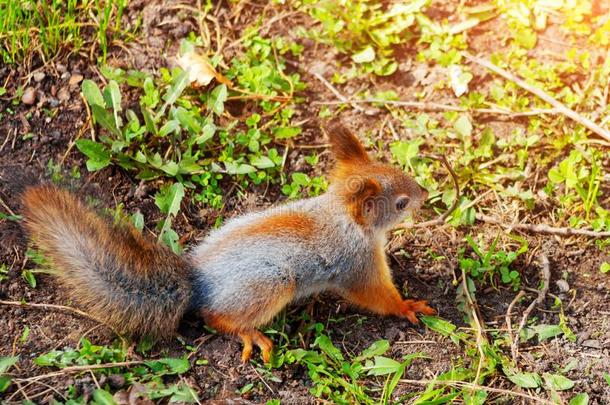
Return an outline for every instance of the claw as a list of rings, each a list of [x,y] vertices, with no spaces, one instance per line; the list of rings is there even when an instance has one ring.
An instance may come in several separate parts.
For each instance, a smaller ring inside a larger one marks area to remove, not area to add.
[[[271,354],[273,349],[273,342],[258,330],[250,330],[250,331],[239,333],[239,337],[242,339],[244,347],[243,347],[241,359],[244,364],[249,361],[252,353],[253,347],[252,343],[256,344],[260,348],[262,357],[265,363],[269,363],[271,358]]]
[[[433,308],[429,307],[426,300],[416,300],[408,299],[403,301],[403,307],[401,312],[410,322],[414,324],[418,324],[419,322],[415,314],[433,315],[437,313]]]

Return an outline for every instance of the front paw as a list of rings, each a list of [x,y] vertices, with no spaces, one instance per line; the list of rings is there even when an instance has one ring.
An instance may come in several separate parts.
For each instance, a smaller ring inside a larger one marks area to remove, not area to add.
[[[402,302],[401,314],[407,318],[410,322],[414,324],[418,324],[419,322],[416,316],[416,314],[432,315],[436,314],[436,311],[428,305],[426,300],[417,300],[407,299]]]

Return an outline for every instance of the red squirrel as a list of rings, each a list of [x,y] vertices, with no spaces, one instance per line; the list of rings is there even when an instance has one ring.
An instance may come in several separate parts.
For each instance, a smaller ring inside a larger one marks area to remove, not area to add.
[[[378,314],[404,317],[417,324],[416,314],[435,314],[426,301],[403,299],[394,284],[384,251],[388,232],[411,211],[418,209],[427,198],[428,192],[399,169],[372,160],[356,136],[336,121],[326,128],[336,163],[331,175],[331,185],[325,194],[232,218],[184,256],[176,255],[165,246],[145,237],[130,224],[115,225],[98,215],[72,194],[54,186],[44,185],[27,188],[22,198],[26,229],[56,270],[58,279],[90,314],[112,326],[119,333],[135,337],[163,338],[173,334],[185,312],[194,310],[210,326],[221,332],[237,335],[243,340],[242,362],[250,359],[254,344],[260,348],[264,362],[269,362],[273,346],[271,340],[258,330],[293,301],[326,291],[334,292],[353,304]]]

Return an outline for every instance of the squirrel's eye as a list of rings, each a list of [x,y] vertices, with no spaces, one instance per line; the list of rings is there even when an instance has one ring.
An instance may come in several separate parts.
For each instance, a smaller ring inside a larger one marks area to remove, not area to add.
[[[399,197],[396,201],[396,206],[397,210],[404,210],[408,205],[410,201],[411,200],[407,197],[402,196],[404,197]]]

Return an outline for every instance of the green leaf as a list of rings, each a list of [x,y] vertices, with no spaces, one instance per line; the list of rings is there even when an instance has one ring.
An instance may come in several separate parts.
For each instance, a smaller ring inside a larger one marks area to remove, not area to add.
[[[297,127],[277,127],[273,129],[274,138],[279,139],[286,139],[291,138],[300,134],[301,133],[301,129]]]
[[[536,46],[537,40],[537,34],[533,29],[526,28],[519,29],[514,38],[517,43],[527,49],[532,49]]]
[[[179,133],[180,129],[180,124],[178,121],[174,120],[168,120],[160,129],[158,135],[162,137],[166,136],[171,133]]]
[[[118,138],[121,138],[122,136],[120,129],[116,125],[114,118],[107,110],[102,107],[98,105],[92,105],[91,108],[93,117],[96,123],[97,123],[110,132]]]
[[[212,91],[210,95],[207,103],[209,108],[217,115],[221,115],[224,111],[224,104],[227,98],[228,94],[227,87],[225,84],[221,84]]]
[[[162,230],[160,235],[161,237],[160,239],[171,249],[173,253],[178,254],[178,255],[182,253],[183,249],[179,241],[179,236],[173,229],[164,227]],[[171,219],[166,219],[165,223],[171,223]]]
[[[352,360],[355,363],[361,362],[363,360],[369,359],[375,356],[380,356],[386,353],[390,346],[388,340],[378,340],[366,349],[362,351],[362,353],[357,357]]]
[[[183,92],[189,83],[188,73],[182,70],[178,75],[173,81],[171,86],[168,89],[163,98],[165,102],[161,108],[155,116],[154,122],[158,122],[164,114],[168,106],[173,105]]]
[[[228,174],[236,175],[245,174],[256,172],[256,168],[248,164],[237,164],[233,162],[225,162],[225,168]]]
[[[155,204],[158,206],[162,213],[175,216],[178,212],[180,208],[180,204],[184,196],[184,186],[180,183],[174,183],[169,187],[165,187],[155,194]]]
[[[0,393],[6,391],[11,384],[12,378],[9,376],[4,375],[0,375]]]
[[[197,137],[195,141],[198,145],[204,144],[205,143],[213,137],[216,131],[216,126],[212,123],[206,123],[202,129],[202,133],[198,136]]]
[[[97,171],[109,165],[111,161],[110,153],[103,144],[87,139],[80,139],[75,142],[77,147],[88,159],[86,164],[89,171]]]
[[[606,262],[603,262],[600,266],[600,272],[605,274],[606,273],[610,272],[610,263]]]
[[[141,105],[141,110],[144,120],[147,131],[152,134],[157,135],[157,128],[155,124],[154,119],[149,109],[143,105]]]
[[[258,156],[251,160],[251,164],[256,167],[260,169],[264,169],[274,167],[275,165],[273,161],[267,157],[265,156]]]
[[[472,134],[472,130],[473,128],[470,120],[467,116],[462,114],[455,122],[453,126],[457,133],[463,137],[470,137]]]
[[[574,382],[568,378],[560,375],[554,374],[545,373],[543,376],[547,388],[558,391],[570,389],[574,387]]]
[[[352,55],[352,60],[357,63],[361,63],[372,62],[375,58],[375,52],[372,46],[370,45],[369,45],[359,52],[356,53]]]
[[[319,335],[314,342],[314,345],[317,346],[333,360],[337,362],[342,362],[344,359],[342,354],[340,350],[335,347],[329,337],[325,335]]]
[[[610,374],[606,373],[604,373],[604,378],[608,385],[610,385]]]
[[[11,367],[15,364],[16,364],[20,357],[16,356],[11,356],[13,357],[0,357],[0,374],[4,373]]]
[[[31,288],[36,288],[37,282],[33,272],[29,270],[25,270],[22,272],[22,276],[26,281]]]
[[[542,385],[542,381],[540,377],[537,373],[525,372],[521,372],[515,369],[507,367],[503,367],[503,371],[509,380],[518,386],[522,388],[536,388]]]
[[[122,125],[121,119],[118,114],[122,109],[121,104],[121,95],[120,90],[116,81],[111,80],[108,84],[104,90],[103,95],[105,101],[107,106],[111,108],[113,113],[115,125],[119,129]]]
[[[90,106],[97,105],[103,108],[106,106],[104,99],[101,92],[96,83],[91,80],[87,79],[82,82],[81,89],[85,98]]]
[[[101,405],[117,405],[117,404],[114,400],[112,394],[107,391],[103,389],[98,389],[93,393],[93,398],[95,403]]]
[[[182,374],[186,372],[190,369],[190,364],[187,358],[163,358],[158,360],[148,361],[144,363],[149,367],[156,373],[163,373],[163,375],[176,374]]]
[[[201,126],[195,117],[193,113],[187,110],[182,107],[178,107],[176,110],[175,115],[182,126],[188,130],[192,134],[198,134],[202,130]]]
[[[588,405],[589,401],[589,395],[586,393],[580,393],[572,398],[569,403],[569,405]]]
[[[144,218],[143,214],[139,211],[138,211],[131,215],[131,221],[134,227],[140,231],[142,231],[144,227]]]
[[[178,76],[173,80],[172,84],[166,93],[163,98],[166,106],[171,105],[178,99],[188,85],[189,84],[188,73],[183,71],[178,74]]]
[[[57,359],[58,357],[62,352],[55,350],[52,351],[41,355],[34,360],[34,363],[40,366],[52,366],[56,364],[57,363]]]
[[[179,166],[176,162],[172,161],[168,162],[169,163],[163,164],[160,168],[160,169],[172,177],[177,175],[179,171]]]
[[[560,325],[556,325],[540,324],[541,325],[536,325],[532,327],[538,335],[539,341],[543,341],[563,334],[563,331]]]
[[[364,369],[368,370],[368,375],[372,375],[377,376],[390,374],[399,371],[402,367],[401,363],[393,359],[381,356],[374,356],[374,362],[369,360],[365,366]]]
[[[565,178],[557,168],[551,168],[548,173],[548,177],[550,181],[556,184],[561,183],[565,180]]]
[[[423,316],[419,318],[425,325],[434,331],[446,337],[447,337],[453,334],[457,328],[455,325],[450,322],[438,317],[428,316]]]
[[[311,181],[308,175],[300,172],[296,172],[291,174],[291,176],[294,183],[301,186],[307,186],[310,182]]]

